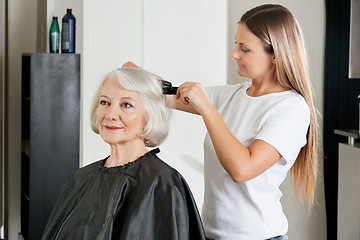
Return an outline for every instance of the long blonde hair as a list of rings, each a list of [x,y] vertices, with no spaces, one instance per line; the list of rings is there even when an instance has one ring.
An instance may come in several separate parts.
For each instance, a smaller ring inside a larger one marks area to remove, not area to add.
[[[245,23],[248,28],[263,42],[264,50],[269,53],[274,53],[276,64],[275,75],[278,82],[281,86],[294,90],[304,97],[310,109],[310,124],[307,135],[307,143],[301,150],[295,162],[290,171],[293,186],[295,191],[296,197],[305,200],[306,204],[311,207],[314,200],[314,194],[318,170],[317,171],[318,159],[317,153],[318,147],[318,138],[317,111],[314,106],[313,99],[313,90],[309,75],[309,69],[303,36],[301,29],[297,21],[291,12],[286,8],[280,5],[270,4],[266,4],[254,8],[246,12],[241,18],[239,23]]]

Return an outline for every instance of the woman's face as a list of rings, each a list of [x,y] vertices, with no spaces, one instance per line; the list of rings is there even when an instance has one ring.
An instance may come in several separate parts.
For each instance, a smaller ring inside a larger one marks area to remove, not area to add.
[[[238,69],[238,74],[243,77],[247,77],[254,80],[268,77],[272,78],[273,74],[275,70],[275,63],[274,54],[266,53],[263,47],[261,40],[257,36],[252,33],[244,23],[240,23],[235,37],[236,41],[236,46],[232,53],[232,58],[237,61]]]
[[[140,94],[135,92],[124,89],[120,84],[116,78],[109,78],[104,84],[101,91],[98,108],[97,109],[97,119],[99,127],[99,132],[104,141],[110,144],[125,144],[143,142],[143,138],[139,137],[140,134],[146,126],[145,113]]]

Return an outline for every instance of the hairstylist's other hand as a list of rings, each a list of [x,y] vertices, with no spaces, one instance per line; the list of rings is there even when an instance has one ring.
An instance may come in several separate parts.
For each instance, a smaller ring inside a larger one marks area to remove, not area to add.
[[[137,65],[130,61],[127,62],[122,65],[122,67],[127,67],[142,68],[138,66]],[[154,76],[160,80],[164,80],[165,79],[161,77],[153,73],[152,73]]]
[[[186,82],[179,86],[179,87],[176,94],[176,99],[181,99],[184,105],[188,105],[191,104],[196,111],[201,115],[208,109],[208,106],[212,105],[204,89],[200,83],[188,82]]]
[[[133,63],[134,62],[129,61],[125,63],[121,66],[124,67],[130,67],[141,68]]]

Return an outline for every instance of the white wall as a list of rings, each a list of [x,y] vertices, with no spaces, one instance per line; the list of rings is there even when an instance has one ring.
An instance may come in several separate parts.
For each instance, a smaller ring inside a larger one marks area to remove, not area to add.
[[[85,30],[84,43],[86,56],[84,59],[83,106],[84,117],[82,122],[83,130],[83,165],[105,157],[109,152],[109,148],[98,135],[94,134],[90,128],[89,123],[90,105],[95,91],[104,74],[122,65],[125,61],[130,60],[150,71],[157,73],[171,81],[176,85],[188,80],[201,82],[205,85],[226,84],[226,41],[227,35],[226,1],[195,1],[188,0],[180,1],[146,0],[133,2],[115,1],[104,2],[90,1],[85,6]],[[202,143],[205,133],[205,129],[199,117],[183,113],[176,113],[172,123],[170,135],[161,148],[160,157],[183,174],[192,189],[198,205],[202,206],[203,194],[203,160]]]
[[[144,64],[145,68],[160,75],[177,86],[186,81],[201,82],[204,86],[221,85],[226,84],[226,70],[227,22],[227,1],[201,0],[197,1],[189,0],[175,1],[153,0],[145,0],[145,7]],[[203,202],[203,141],[205,134],[205,127],[200,117],[191,114],[180,112],[175,112],[170,131],[170,135],[164,143],[160,146],[162,151],[160,157],[184,176],[191,188],[199,209]]]
[[[308,52],[310,71],[310,76],[314,87],[315,95],[315,105],[321,114],[323,111],[323,83],[325,39],[325,1],[313,0],[294,1],[282,0],[272,1],[272,2],[281,4],[289,9],[296,17],[303,30]],[[316,202],[310,212],[301,204],[296,202],[291,190],[291,185],[289,173],[281,188],[284,194],[282,200],[283,208],[289,222],[289,230],[288,235],[291,240],[304,239],[326,239],[326,222],[323,175],[323,152],[321,143],[320,142],[319,159],[319,180],[315,195]],[[230,55],[234,46],[233,42],[238,25],[237,23],[242,15],[248,10],[254,7],[269,2],[260,0],[229,0],[229,42],[228,55]],[[229,83],[235,83],[244,81],[246,79],[238,77],[236,62],[230,61],[228,67],[228,79]],[[319,122],[320,137],[322,140],[322,120],[320,117]]]
[[[92,99],[99,84],[105,75],[112,70],[119,67],[129,59],[137,63],[142,63],[143,45],[143,10],[142,0],[124,1],[106,0],[104,1],[90,0],[84,2],[84,46],[83,67],[84,65],[82,88],[83,93],[82,96],[82,138],[83,144],[81,166],[85,165],[105,157],[110,153],[109,146],[103,142],[101,138],[91,130],[89,122]]]

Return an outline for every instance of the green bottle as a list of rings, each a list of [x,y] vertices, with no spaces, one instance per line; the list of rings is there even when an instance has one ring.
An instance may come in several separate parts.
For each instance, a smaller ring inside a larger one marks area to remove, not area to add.
[[[58,22],[58,17],[54,16],[52,21],[49,33],[49,43],[50,53],[59,53],[60,38],[60,34]]]

